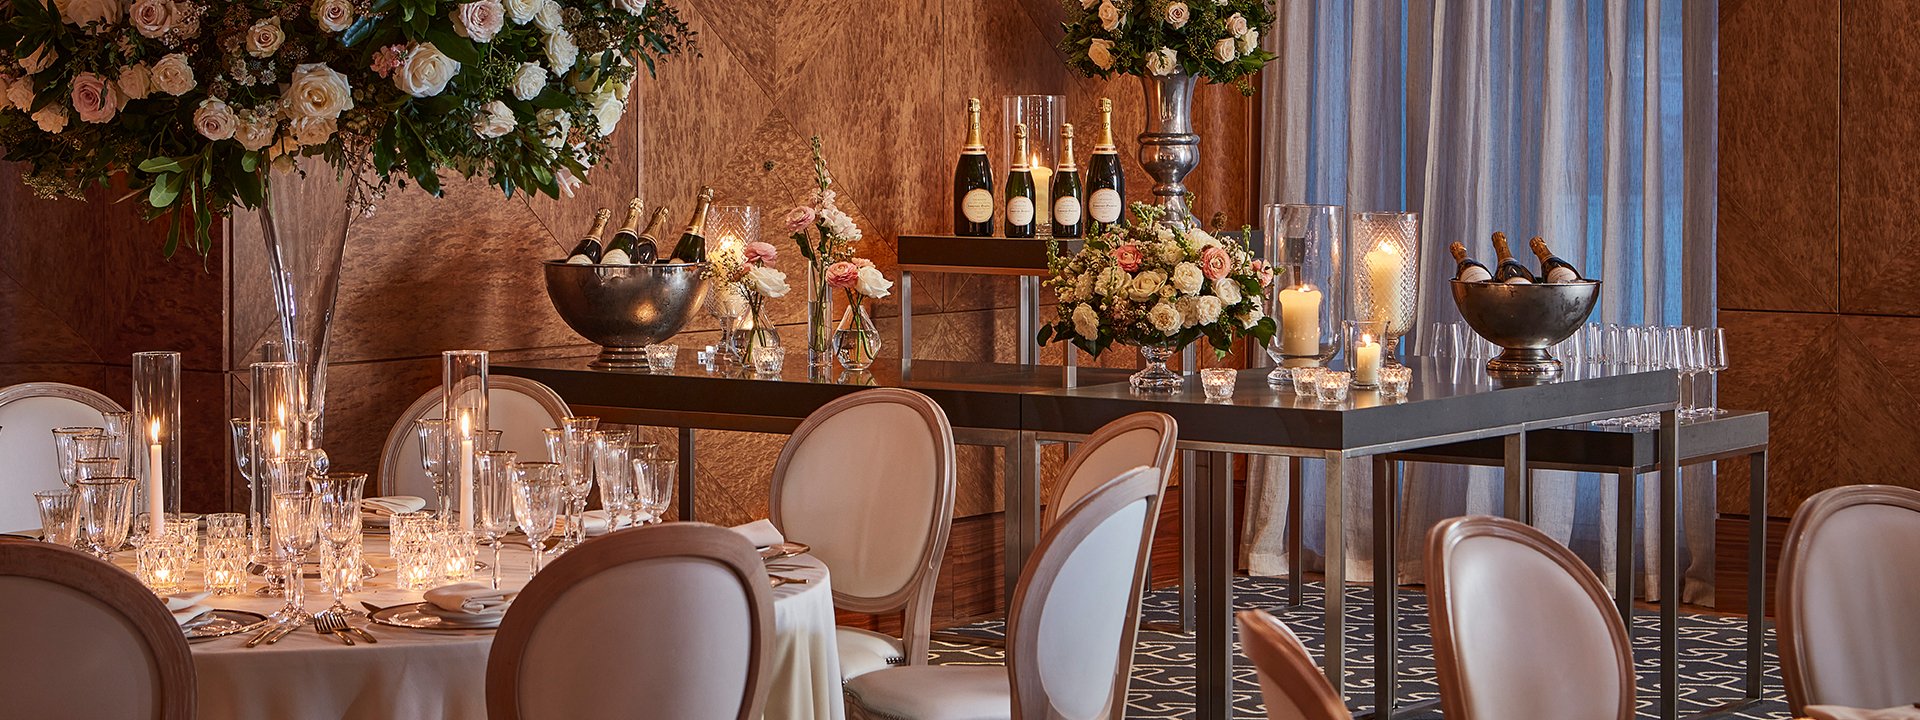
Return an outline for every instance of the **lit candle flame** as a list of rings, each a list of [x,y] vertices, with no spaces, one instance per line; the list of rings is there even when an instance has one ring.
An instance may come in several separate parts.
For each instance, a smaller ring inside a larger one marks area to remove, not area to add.
[[[1382,240],[1379,245],[1379,249],[1384,252],[1391,254],[1398,254],[1397,246],[1394,244],[1386,240]]]
[[[463,438],[471,435],[471,421],[470,414],[463,411],[460,418],[460,433]]]
[[[156,443],[160,443],[161,429],[160,421],[156,420],[151,422],[150,427],[150,434],[151,442]]]
[[[270,441],[275,458],[280,456],[283,445],[283,431],[279,429],[274,429],[271,435]]]

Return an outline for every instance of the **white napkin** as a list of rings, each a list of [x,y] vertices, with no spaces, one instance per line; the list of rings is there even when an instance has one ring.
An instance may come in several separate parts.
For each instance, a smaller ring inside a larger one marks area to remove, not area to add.
[[[425,601],[444,611],[480,615],[504,613],[508,605],[516,595],[516,591],[490,588],[486,583],[466,582],[439,587],[427,591],[424,595]]]
[[[370,515],[389,516],[395,514],[418,511],[426,507],[426,499],[414,496],[387,496],[365,498],[361,501],[362,511]]]
[[[202,614],[215,609],[207,605],[195,605],[180,611],[172,613],[172,617],[181,628],[186,629],[196,628],[215,619],[211,617],[195,622]]]
[[[784,535],[767,519],[761,519],[752,522],[731,527],[733,531],[740,534],[757,547],[767,547],[785,542]]]
[[[625,517],[621,518],[616,527],[611,521],[607,510],[589,510],[582,514],[587,536],[596,536],[604,534],[614,529],[624,528],[632,525],[631,521]]]
[[[164,596],[163,599],[169,612],[177,613],[197,606],[212,594],[209,592],[199,592],[201,593],[179,594]]]

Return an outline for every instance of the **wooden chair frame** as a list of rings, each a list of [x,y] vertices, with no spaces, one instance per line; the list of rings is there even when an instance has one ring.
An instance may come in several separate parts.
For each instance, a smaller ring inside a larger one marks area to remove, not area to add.
[[[399,461],[406,442],[415,442],[414,424],[419,420],[429,417],[440,406],[442,399],[441,389],[435,388],[422,395],[405,410],[390,430],[382,450],[379,476],[375,480],[380,495],[391,494],[397,490],[393,482],[399,471]],[[496,390],[509,390],[532,398],[555,419],[567,417],[573,414],[567,403],[550,387],[533,380],[516,376],[490,375],[488,381],[490,394]]]
[[[1776,613],[1779,660],[1790,711],[1796,717],[1804,715],[1809,704],[1826,704],[1809,697],[1808,677],[1812,673],[1802,648],[1808,642],[1800,622],[1803,559],[1819,531],[1836,514],[1843,510],[1862,505],[1883,505],[1920,513],[1920,491],[1896,486],[1870,484],[1835,487],[1813,495],[1796,511],[1785,537],[1779,561]]]
[[[1273,616],[1261,610],[1244,610],[1236,613],[1244,650],[1252,660],[1259,675],[1279,687],[1290,702],[1305,713],[1306,720],[1352,720],[1352,716],[1341,697],[1329,684],[1301,642]],[[1271,706],[1272,697],[1266,701]]]
[[[66,399],[81,403],[103,413],[110,412],[127,412],[124,408],[107,396],[91,389],[75,385],[55,382],[26,382],[0,388],[0,408],[18,400],[37,397],[53,397]]]

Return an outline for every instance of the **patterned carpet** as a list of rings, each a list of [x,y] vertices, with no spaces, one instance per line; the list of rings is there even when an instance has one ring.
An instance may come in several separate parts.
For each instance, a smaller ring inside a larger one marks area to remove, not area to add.
[[[1739,696],[1744,666],[1744,617],[1682,614],[1680,631],[1683,714],[1697,712]],[[1143,630],[1137,646],[1127,717],[1149,719],[1192,718],[1193,645],[1190,638]],[[1323,596],[1318,583],[1308,584],[1303,607],[1284,608],[1284,579],[1236,577],[1234,597],[1236,609],[1259,608],[1271,612],[1291,628],[1317,656],[1323,646]],[[1400,620],[1401,702],[1437,697],[1424,593],[1402,591]],[[1371,588],[1349,587],[1346,631],[1349,697],[1357,703],[1370,704],[1373,685],[1371,665]],[[1634,643],[1639,682],[1640,717],[1653,718],[1656,711],[1658,614],[1643,611],[1634,613]],[[1790,718],[1783,697],[1770,627],[1767,644],[1765,701],[1742,712],[1720,717],[1756,719]],[[1235,666],[1235,718],[1263,718],[1257,681],[1250,663],[1240,655]],[[934,664],[998,664],[1003,661],[1000,649],[935,641]],[[1174,593],[1164,590],[1149,594],[1144,603],[1147,621],[1174,621]],[[997,637],[1003,633],[1003,623],[994,620],[954,629],[961,632]],[[1411,720],[1439,720],[1441,714],[1436,710],[1405,716]]]

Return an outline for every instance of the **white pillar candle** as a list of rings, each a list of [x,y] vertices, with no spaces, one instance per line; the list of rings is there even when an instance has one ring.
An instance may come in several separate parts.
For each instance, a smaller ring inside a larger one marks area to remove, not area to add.
[[[1041,164],[1041,159],[1036,155],[1032,161],[1031,173],[1035,186],[1035,223],[1037,227],[1049,224],[1052,205],[1051,198],[1051,183],[1054,173],[1052,169]]]
[[[1305,284],[1283,289],[1277,293],[1277,302],[1280,307],[1282,328],[1282,355],[1298,357],[1315,356],[1320,355],[1319,314],[1322,297],[1322,292]]]
[[[164,530],[163,446],[160,441],[161,433],[161,424],[156,420],[150,424],[150,443],[148,449],[148,492],[149,514],[149,534],[158,538]]]
[[[473,493],[474,489],[473,466],[474,451],[470,415],[463,412],[460,419],[460,437],[458,467],[459,488],[458,495],[460,522],[459,527],[463,530],[473,530]]]
[[[1362,385],[1378,385],[1381,350],[1382,346],[1369,335],[1361,335],[1354,348],[1354,383]]]
[[[1406,299],[1403,294],[1402,279],[1404,260],[1398,249],[1393,243],[1384,241],[1366,255],[1365,260],[1370,276],[1372,292],[1373,318],[1382,322],[1388,335],[1401,335],[1405,333],[1408,320],[1403,317]]]

